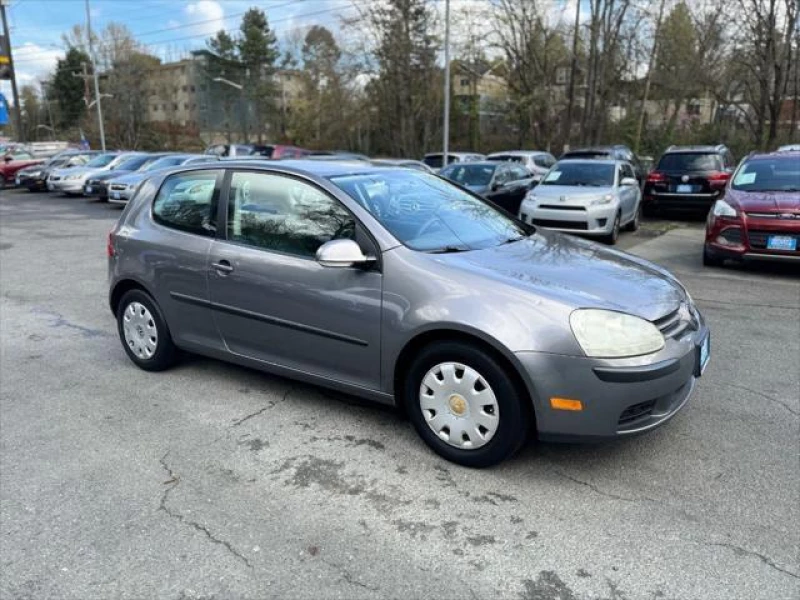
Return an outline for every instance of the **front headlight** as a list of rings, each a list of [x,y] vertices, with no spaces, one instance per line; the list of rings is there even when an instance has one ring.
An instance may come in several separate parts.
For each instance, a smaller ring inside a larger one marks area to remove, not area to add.
[[[591,203],[592,206],[609,204],[614,200],[614,196],[611,194],[607,194],[602,197],[594,200]]]
[[[28,177],[31,178],[39,178],[41,175],[41,171],[30,171],[32,172],[23,173],[23,175]]]
[[[735,218],[737,214],[736,210],[729,204],[723,200],[717,200],[714,205],[712,210],[712,214],[716,217],[728,217]]]
[[[616,358],[637,356],[656,352],[664,347],[665,342],[662,334],[652,323],[636,316],[607,310],[595,309],[577,309],[570,316],[570,323],[573,334],[587,356],[598,358]]]

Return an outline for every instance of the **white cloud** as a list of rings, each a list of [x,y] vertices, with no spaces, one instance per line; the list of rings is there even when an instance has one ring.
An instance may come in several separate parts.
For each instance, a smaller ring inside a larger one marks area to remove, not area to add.
[[[191,28],[192,34],[201,35],[212,36],[221,29],[225,29],[225,11],[220,2],[213,0],[199,0],[189,4],[185,7],[184,12],[189,19],[189,23],[196,23]]]
[[[14,55],[17,79],[19,86],[28,85],[38,85],[38,81],[46,78],[55,68],[58,59],[63,58],[64,54],[63,50],[41,46],[37,44],[28,42],[14,49]]]

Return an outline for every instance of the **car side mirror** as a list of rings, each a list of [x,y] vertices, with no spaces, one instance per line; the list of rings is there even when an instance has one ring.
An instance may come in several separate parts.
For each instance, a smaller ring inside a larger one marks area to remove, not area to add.
[[[364,254],[360,247],[354,240],[346,239],[336,239],[328,242],[319,247],[316,253],[316,260],[323,267],[344,268],[366,265],[375,262],[376,258]]]
[[[635,186],[639,184],[635,178],[626,177],[621,180],[620,185],[623,186]]]

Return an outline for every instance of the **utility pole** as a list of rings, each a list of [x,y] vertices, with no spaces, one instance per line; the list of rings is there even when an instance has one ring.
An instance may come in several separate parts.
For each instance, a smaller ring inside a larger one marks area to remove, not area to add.
[[[90,59],[92,66],[94,84],[95,100],[97,110],[101,148],[102,152],[106,152],[106,145],[102,110],[97,68],[93,45],[93,35],[91,25],[89,0],[85,0],[86,17]]]
[[[634,145],[634,151],[637,155],[640,149],[640,145],[646,112],[646,103],[648,99],[652,76],[652,72],[654,68],[657,54],[660,30],[662,22],[663,13],[665,6],[665,0],[661,0],[656,24],[652,51],[650,55],[641,108]]]
[[[446,167],[448,163],[449,143],[450,94],[450,46],[449,42],[450,34],[450,0],[445,0],[445,55],[444,86],[443,147],[443,159],[442,166]]]
[[[12,52],[12,46],[10,36],[6,11],[7,0],[0,0],[0,13],[3,23],[3,31],[7,48],[8,54],[10,76],[14,106],[15,121],[15,125],[17,132],[18,141],[22,142],[26,141],[22,125],[21,108],[17,85],[16,76]]]

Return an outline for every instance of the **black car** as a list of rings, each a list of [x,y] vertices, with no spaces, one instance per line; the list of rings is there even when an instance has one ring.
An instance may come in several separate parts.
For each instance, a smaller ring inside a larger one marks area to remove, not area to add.
[[[640,186],[644,183],[647,172],[645,168],[635,153],[628,147],[624,145],[618,144],[607,146],[599,146],[569,150],[563,153],[559,160],[570,158],[571,159],[577,158],[584,159],[590,158],[595,159],[609,159],[626,161],[630,163],[633,167],[636,178]]]
[[[642,202],[643,212],[647,215],[652,215],[663,209],[707,212],[716,200],[724,196],[727,183],[736,166],[734,158],[729,149],[723,145],[715,146],[671,146],[660,158],[655,168],[647,177],[644,189]]]
[[[16,173],[16,184],[27,189],[31,192],[45,191],[47,178],[52,170],[73,167],[79,167],[84,165],[94,156],[99,153],[95,151],[65,151],[53,157],[43,164],[34,165],[21,170]]]
[[[482,196],[512,214],[517,216],[521,204],[528,191],[534,186],[533,174],[520,164],[515,163],[488,161],[454,163],[439,171],[439,175],[464,187]]]

